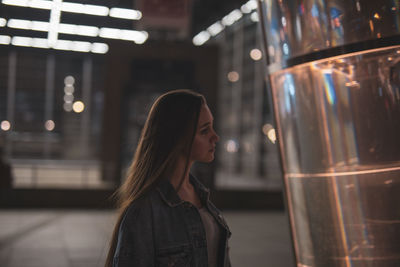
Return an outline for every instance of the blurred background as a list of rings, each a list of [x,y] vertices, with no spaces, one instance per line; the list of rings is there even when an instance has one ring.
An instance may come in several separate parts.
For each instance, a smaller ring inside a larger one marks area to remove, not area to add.
[[[221,138],[218,144],[216,159],[212,164],[196,164],[192,170],[212,191],[213,202],[222,209],[233,232],[231,243],[232,262],[234,266],[294,266],[288,222],[284,211],[282,177],[276,140],[271,99],[265,75],[265,62],[256,1],[230,0],[176,0],[172,1],[140,0],[87,1],[83,0],[2,0],[0,4],[0,207],[0,266],[102,266],[115,218],[111,195],[123,180],[151,104],[160,95],[169,90],[187,88],[204,94],[215,117],[215,127]]]

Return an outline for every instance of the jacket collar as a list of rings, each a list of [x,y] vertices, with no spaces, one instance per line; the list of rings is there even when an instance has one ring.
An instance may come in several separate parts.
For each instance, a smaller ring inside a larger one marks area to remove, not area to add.
[[[171,207],[174,207],[184,203],[184,199],[183,201],[178,195],[175,189],[168,179],[162,179],[159,183],[156,189],[160,194],[164,202]],[[189,175],[189,179],[195,190],[199,196],[200,200],[204,203],[209,200],[209,196],[210,192],[209,189],[204,186],[197,178],[190,174]]]

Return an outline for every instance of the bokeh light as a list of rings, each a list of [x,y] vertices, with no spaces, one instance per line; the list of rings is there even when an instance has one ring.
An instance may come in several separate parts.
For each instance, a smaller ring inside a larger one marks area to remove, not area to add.
[[[83,112],[85,107],[84,103],[81,101],[77,101],[73,103],[72,108],[74,112],[79,113]]]

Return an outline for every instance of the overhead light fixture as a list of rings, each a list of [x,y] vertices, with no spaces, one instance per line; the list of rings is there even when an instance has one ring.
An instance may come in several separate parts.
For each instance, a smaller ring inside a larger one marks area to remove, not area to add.
[[[142,18],[142,14],[140,11],[131,9],[117,8],[111,8],[109,14],[110,17],[134,20],[139,20]]]
[[[38,21],[31,21],[31,30],[40,31],[49,31],[50,24],[48,22]]]
[[[148,38],[148,33],[144,31],[126,30],[120,30],[120,39],[124,40],[133,41],[138,44],[143,44]]]
[[[65,12],[85,14],[92,15],[103,16],[107,16],[124,19],[135,20],[139,20],[142,18],[142,14],[139,10],[120,8],[109,8],[105,6],[86,4],[77,3],[69,2],[63,2],[59,1],[55,3],[54,1],[44,0],[2,0],[2,4],[24,7],[28,7],[32,8],[52,10],[55,8],[60,8],[61,11]]]
[[[28,7],[28,2],[30,1],[24,0],[2,0],[2,3],[6,5],[20,6],[24,7]]]
[[[42,38],[33,38],[31,44],[32,47],[39,48],[49,48],[49,46],[48,39]]]
[[[138,44],[141,44],[145,42],[148,38],[148,33],[144,31],[127,30],[123,30],[112,28],[101,28],[99,34],[100,37],[114,39],[133,41]]]
[[[210,33],[206,31],[202,31],[195,36],[194,37],[192,41],[194,45],[199,46],[203,45],[206,42],[210,39]]]
[[[78,41],[74,41],[72,45],[72,49],[73,51],[82,52],[90,52],[91,50],[91,46],[92,46],[90,42]]]
[[[105,28],[101,28],[99,32],[99,36],[105,38],[115,39],[119,39],[120,35],[120,30],[118,29],[111,28],[107,28],[103,27]]]
[[[6,35],[0,35],[0,44],[7,45],[9,45],[11,41],[11,37]]]
[[[53,46],[54,49],[61,50],[71,50],[73,42],[68,40],[57,40],[55,44]]]
[[[84,13],[89,15],[106,16],[109,14],[109,8],[104,6],[95,5],[85,4],[85,8]]]
[[[257,9],[257,1],[255,0],[249,0],[249,1],[241,6],[241,10],[242,12],[247,14],[256,9]]]
[[[6,26],[7,22],[7,20],[3,18],[0,18],[0,27],[2,27]]]
[[[77,29],[77,30],[76,34],[86,36],[90,36],[95,37],[97,36],[99,32],[99,28],[98,27],[82,25],[76,25]]]
[[[258,22],[259,21],[259,17],[257,12],[253,12],[250,17],[253,22]]]
[[[53,1],[35,0],[31,0],[29,1],[28,2],[28,6],[32,8],[45,9],[52,9],[53,3]]]
[[[108,45],[104,43],[94,43],[79,41],[61,40],[57,40],[56,44],[52,47],[48,44],[48,39],[44,38],[33,38],[29,37],[17,36],[12,37],[4,35],[0,35],[0,44],[20,46],[39,48],[43,48],[47,49],[52,48],[59,50],[73,51],[80,52],[89,52],[101,54],[104,54],[108,52]]]
[[[68,34],[77,34],[77,25],[71,24],[59,24],[58,27],[58,31],[59,33]]]
[[[107,44],[103,43],[93,43],[92,45],[91,52],[94,53],[104,54],[107,53],[109,48]]]
[[[21,29],[25,29],[30,30],[31,28],[31,21],[27,20],[14,19],[10,19],[7,24],[8,27],[12,28]]]
[[[228,26],[232,25],[234,23],[240,19],[243,15],[241,11],[237,9],[234,10],[224,17],[223,16],[222,23],[223,25]]]
[[[109,13],[109,8],[104,6],[94,5],[76,3],[68,2],[62,2],[61,7],[61,11],[66,12],[74,13],[78,13],[92,15],[103,16],[107,16]]]
[[[221,32],[225,27],[226,26],[222,25],[220,21],[217,22],[208,27],[207,30],[211,35],[211,36],[215,36]]]
[[[12,45],[19,46],[23,46],[30,47],[32,43],[32,38],[28,37],[26,37],[16,36],[12,38],[11,43]]]

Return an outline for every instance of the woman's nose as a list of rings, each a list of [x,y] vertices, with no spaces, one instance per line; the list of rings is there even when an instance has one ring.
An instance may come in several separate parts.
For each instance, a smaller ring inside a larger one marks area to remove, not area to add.
[[[214,138],[215,142],[218,142],[220,138],[216,132],[214,130]]]

